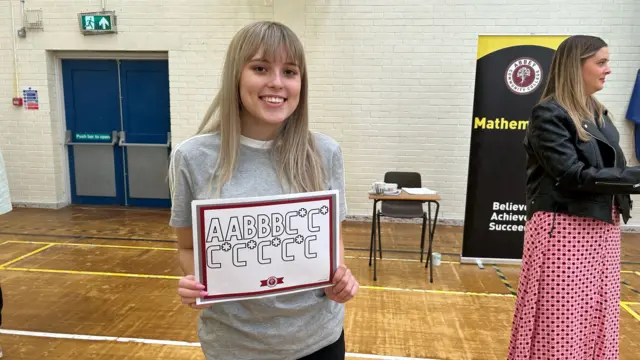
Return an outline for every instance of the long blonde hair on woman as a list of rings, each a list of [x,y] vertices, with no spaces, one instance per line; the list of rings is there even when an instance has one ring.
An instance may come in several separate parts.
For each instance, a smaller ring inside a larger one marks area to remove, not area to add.
[[[540,100],[545,100],[553,97],[569,114],[577,129],[579,138],[585,141],[589,140],[590,136],[582,127],[583,121],[588,120],[595,122],[602,127],[604,123],[603,117],[604,107],[593,95],[586,95],[582,72],[582,67],[585,61],[607,45],[600,37],[577,35],[566,39],[560,44],[553,57],[547,83]],[[594,114],[598,114],[597,119]]]
[[[219,133],[221,138],[221,145],[214,173],[214,181],[219,196],[223,185],[231,179],[236,166],[240,144],[241,126],[240,114],[243,106],[240,97],[240,78],[243,68],[259,51],[264,59],[276,59],[284,49],[289,62],[297,64],[300,72],[301,86],[298,106],[292,114],[284,121],[273,142],[273,155],[276,162],[276,171],[281,181],[289,186],[291,192],[306,192],[323,190],[326,176],[320,155],[317,150],[309,128],[308,105],[308,90],[307,69],[303,46],[293,31],[283,24],[270,21],[262,21],[245,26],[234,36],[228,48],[223,68],[220,89],[206,113],[198,129],[198,134]]]

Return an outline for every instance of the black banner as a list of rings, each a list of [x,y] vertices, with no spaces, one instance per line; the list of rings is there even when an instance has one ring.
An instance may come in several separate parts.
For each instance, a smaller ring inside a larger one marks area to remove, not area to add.
[[[545,85],[554,50],[565,37],[545,36],[483,36],[479,38],[470,150],[462,255],[462,263],[478,260],[493,262],[508,262],[519,261],[522,257],[524,228],[526,220],[525,186],[526,174],[526,160],[523,140],[532,108],[539,100]]]

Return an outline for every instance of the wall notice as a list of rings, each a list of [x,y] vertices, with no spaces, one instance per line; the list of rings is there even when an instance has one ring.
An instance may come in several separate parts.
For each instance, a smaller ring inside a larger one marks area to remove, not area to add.
[[[38,91],[30,87],[26,89],[23,89],[23,105],[25,109],[30,110],[38,110],[39,108]]]

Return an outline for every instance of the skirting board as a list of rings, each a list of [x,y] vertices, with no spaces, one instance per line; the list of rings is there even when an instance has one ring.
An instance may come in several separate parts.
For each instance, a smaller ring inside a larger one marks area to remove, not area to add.
[[[464,257],[460,257],[460,263],[465,264],[477,264],[479,260],[480,264],[496,264],[517,265],[521,265],[522,261],[521,259],[510,259],[490,258],[486,258]]]
[[[390,218],[392,217],[381,217],[381,223],[401,223],[422,224],[422,218],[416,219]],[[437,225],[452,226],[463,226],[465,222],[461,219],[448,219],[438,218]],[[347,221],[362,222],[366,222],[371,223],[372,217],[371,215],[347,215],[345,219]],[[432,214],[432,220],[433,218],[433,212]]]
[[[405,219],[399,218],[381,217],[381,223],[401,223],[422,224],[422,219]],[[453,219],[439,218],[436,225],[451,226],[455,226],[460,227],[464,226],[464,219]],[[346,221],[365,222],[371,223],[371,215],[346,215]],[[627,225],[621,224],[621,232],[626,233],[640,233],[640,224],[636,225]]]
[[[14,207],[55,209],[60,209],[69,205],[68,203],[64,202],[57,203],[16,202],[12,203]],[[405,219],[399,218],[381,217],[381,223],[403,223],[422,224],[422,219]],[[464,219],[453,219],[439,218],[437,221],[437,225],[448,226],[456,226],[460,227],[464,226]],[[345,220],[357,222],[371,222],[371,215],[347,215]],[[640,233],[640,224],[638,225],[621,225],[621,231],[624,233]]]
[[[17,202],[13,202],[12,205],[15,208],[31,208],[54,209],[60,209],[69,205],[69,204],[65,202],[55,203],[45,203]]]
[[[640,225],[621,225],[621,232],[626,233],[640,233]]]

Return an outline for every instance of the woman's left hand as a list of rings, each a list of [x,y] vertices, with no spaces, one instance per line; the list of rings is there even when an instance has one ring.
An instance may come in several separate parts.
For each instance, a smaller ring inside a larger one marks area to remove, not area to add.
[[[324,289],[325,293],[330,299],[339,303],[345,303],[355,296],[359,288],[359,284],[348,268],[344,265],[340,265],[334,275],[333,281],[334,285]]]

